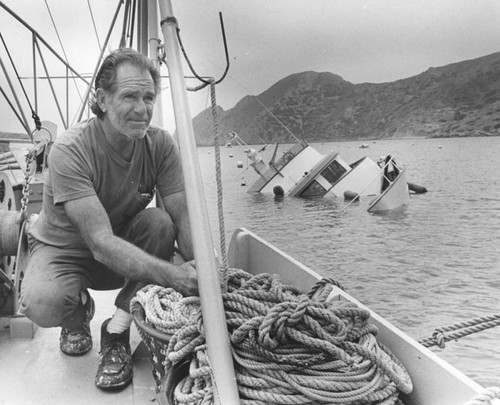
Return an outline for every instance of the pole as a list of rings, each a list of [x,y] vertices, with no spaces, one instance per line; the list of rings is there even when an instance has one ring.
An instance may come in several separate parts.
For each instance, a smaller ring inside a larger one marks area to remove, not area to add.
[[[183,171],[194,252],[198,275],[198,281],[208,356],[212,370],[214,395],[215,403],[226,405],[234,405],[239,404],[239,398],[224,310],[218,273],[211,234],[208,213],[206,207],[201,176],[185,82],[183,74],[180,48],[176,36],[177,23],[174,17],[170,0],[159,0],[161,18],[172,97]]]
[[[160,71],[160,65],[158,47],[160,41],[159,37],[160,35],[159,31],[158,6],[157,2],[153,1],[147,1],[148,8],[147,12],[150,20],[155,23],[148,24],[149,57],[152,61],[156,68]],[[163,107],[163,96],[160,94],[155,103],[155,108],[153,114],[153,123],[161,128],[164,128]]]

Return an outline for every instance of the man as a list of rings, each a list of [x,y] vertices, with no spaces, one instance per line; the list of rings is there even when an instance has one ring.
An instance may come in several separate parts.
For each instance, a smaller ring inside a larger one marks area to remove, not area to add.
[[[129,332],[132,319],[129,313],[130,301],[138,290],[148,283],[171,287],[186,296],[198,294],[196,271],[194,266],[190,232],[178,150],[169,134],[150,125],[156,97],[160,90],[160,74],[146,57],[129,49],[119,49],[105,59],[97,75],[92,110],[96,116],[63,133],[52,145],[48,160],[48,170],[44,185],[43,208],[29,235],[31,257],[22,286],[21,303],[23,312],[41,327],[61,326],[60,349],[67,355],[83,355],[93,348],[89,325],[94,313],[94,302],[87,289],[104,290],[121,288],[116,298],[116,313],[101,326],[101,354],[95,382],[100,389],[113,389],[125,387],[133,380]],[[179,266],[171,263],[176,241],[182,257],[189,261]],[[146,208],[156,193],[164,208]]]
[[[384,169],[383,176],[384,174],[381,190],[383,191],[388,188],[390,184],[394,181],[399,174],[399,169],[394,159],[390,154],[386,156],[382,156],[377,162],[380,167]]]

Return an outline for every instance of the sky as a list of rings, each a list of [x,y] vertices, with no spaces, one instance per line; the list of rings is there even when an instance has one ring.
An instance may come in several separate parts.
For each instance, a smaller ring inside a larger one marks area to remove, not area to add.
[[[200,75],[219,78],[226,66],[218,13],[222,11],[230,58],[229,76],[217,87],[217,102],[226,110],[233,107],[243,96],[260,94],[279,80],[291,74],[305,71],[332,72],[353,83],[369,82],[373,83],[388,82],[413,76],[430,68],[479,57],[500,51],[500,1],[496,0],[183,0],[173,0],[172,5],[179,24],[182,40],[193,65]],[[99,50],[88,4],[91,5],[99,40],[103,42],[118,1],[105,0],[1,0],[10,8],[30,24],[62,55],[62,50],[48,11],[48,4],[69,62],[81,72],[93,73]],[[28,34],[0,8],[0,29],[21,75],[30,75],[31,63],[31,47]],[[193,117],[211,104],[207,89],[195,94],[189,93],[191,113]],[[9,130],[15,121],[11,112],[0,94],[0,114],[3,123],[0,131]],[[170,95],[168,94],[164,105],[165,127],[172,132],[176,128],[172,117]],[[7,66],[9,61],[2,46],[0,56]],[[8,88],[0,70],[0,84],[4,90]],[[108,49],[118,46],[118,41],[114,36]],[[188,78],[187,85],[194,86],[198,83]],[[51,109],[41,119],[50,117]],[[168,80],[164,79],[164,87],[168,89]],[[190,75],[186,67],[184,74]]]

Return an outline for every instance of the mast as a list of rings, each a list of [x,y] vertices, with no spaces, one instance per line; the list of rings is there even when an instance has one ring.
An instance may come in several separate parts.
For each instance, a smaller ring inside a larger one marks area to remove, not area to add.
[[[160,43],[160,39],[158,11],[158,5],[156,1],[147,1],[147,14],[152,23],[148,25],[148,37],[147,37],[149,44],[149,56],[156,68],[160,71],[159,53],[158,46]],[[162,90],[156,99],[152,122],[160,128],[164,128],[164,122],[163,97]]]
[[[239,397],[229,339],[214,249],[211,234],[208,212],[206,206],[195,140],[182,65],[181,54],[176,34],[177,22],[173,15],[173,11],[170,0],[159,0],[162,30],[163,34],[177,131],[183,171],[194,252],[198,276],[198,282],[205,335],[207,344],[207,351],[213,376],[214,403],[228,405],[239,404]]]
[[[148,41],[150,30],[148,27],[154,25],[156,28],[157,20],[153,20],[149,15],[149,11],[152,7],[148,4],[152,1],[140,0],[137,5],[137,19],[138,23],[137,42],[137,50],[147,56],[148,52]]]

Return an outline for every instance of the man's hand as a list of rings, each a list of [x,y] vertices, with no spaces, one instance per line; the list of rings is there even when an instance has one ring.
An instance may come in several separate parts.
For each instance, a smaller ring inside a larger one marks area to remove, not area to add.
[[[197,277],[197,273],[194,260],[178,265],[175,271],[175,276],[171,275],[168,279],[164,284],[166,287],[170,287],[174,289],[180,293],[185,297],[192,296],[199,296]]]

